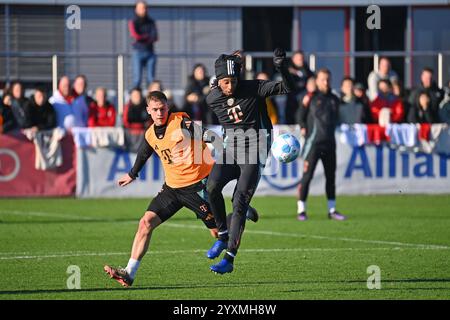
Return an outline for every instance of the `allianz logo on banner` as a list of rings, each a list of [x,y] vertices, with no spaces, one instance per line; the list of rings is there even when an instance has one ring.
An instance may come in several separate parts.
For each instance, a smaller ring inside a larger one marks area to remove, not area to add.
[[[403,152],[398,149],[388,147],[387,145],[353,147],[344,144],[338,143],[337,160],[337,177],[347,180],[353,180],[358,181],[376,179],[421,178],[431,179],[442,178],[447,178],[450,154],[431,154],[420,152],[416,153],[410,152]],[[301,180],[303,167],[303,160],[299,158],[295,161],[291,163],[280,163],[273,161],[269,164],[263,172],[262,178],[270,187],[280,191],[292,189],[297,187]],[[316,174],[320,169],[321,163],[316,168]]]
[[[343,173],[345,179],[351,179],[355,174],[363,175],[364,178],[388,178],[392,179],[401,177],[404,178],[443,178],[447,177],[448,160],[450,159],[450,154],[431,154],[420,152],[415,153],[411,152],[401,152],[399,149],[391,148],[386,145],[370,146],[352,147],[350,156],[345,156],[345,170]],[[338,162],[340,157],[338,151]]]
[[[433,154],[405,152],[386,146],[371,146],[353,147],[338,143],[337,160],[337,176],[347,180],[358,179],[369,179],[424,178],[432,179],[439,178],[447,178],[450,159],[450,154]],[[290,163],[279,163],[275,161],[269,161],[260,178],[271,187],[277,190],[287,190],[296,188],[302,178],[303,164],[303,159],[298,159]],[[107,181],[112,182],[122,175],[130,171],[136,155],[120,149],[116,149],[108,170]],[[139,181],[164,181],[164,175],[159,158],[153,155],[139,174]],[[316,171],[320,170],[321,163],[317,165]]]
[[[288,190],[296,187],[300,182],[302,176],[303,160],[299,158],[291,163],[282,163],[275,161],[272,157],[267,164],[265,168],[262,173],[262,180],[266,182],[271,187],[277,190]]]

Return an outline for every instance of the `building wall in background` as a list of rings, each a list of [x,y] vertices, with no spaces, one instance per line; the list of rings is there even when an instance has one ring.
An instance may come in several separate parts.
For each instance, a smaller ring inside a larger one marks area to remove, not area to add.
[[[30,52],[101,53],[108,52],[105,56],[72,57],[60,57],[58,63],[58,75],[67,74],[72,77],[79,73],[87,74],[90,90],[100,85],[112,90],[117,90],[117,65],[116,56],[120,53],[125,53],[125,89],[131,89],[131,62],[128,56],[131,51],[131,39],[128,34],[127,21],[133,17],[133,5],[113,5],[109,1],[95,6],[81,4],[81,30],[68,30],[65,26],[65,2],[56,1],[59,5],[38,5],[49,1],[34,1],[35,5],[0,4],[0,52]],[[213,63],[218,54],[244,47],[243,38],[244,31],[242,7],[201,7],[157,6],[150,4],[150,15],[156,20],[160,34],[160,40],[155,47],[159,56],[156,78],[161,80],[166,88],[183,89],[188,75],[196,62],[203,62],[208,68],[209,73],[213,74]],[[366,15],[356,7],[349,7],[344,7],[294,7],[293,21],[285,21],[289,26],[299,27],[293,32],[291,49],[302,48],[305,52],[324,51],[347,51],[345,40],[345,23],[349,24],[348,11],[358,15]],[[434,6],[436,7],[413,6],[411,10],[411,35],[405,30],[401,48],[372,48],[372,50],[408,50],[409,40],[412,50],[450,50],[450,6]],[[45,82],[50,85],[51,77],[51,59],[47,57],[6,58],[3,54],[0,58],[0,88],[6,80],[19,79],[29,86],[35,83]],[[405,72],[399,70],[400,76],[405,75],[405,84],[417,85],[421,67],[430,66],[437,71],[437,57],[413,57],[409,66],[404,58],[394,58],[398,70],[405,65]],[[338,86],[339,80],[349,69],[344,58],[317,58],[317,67],[328,66],[334,74],[334,87]],[[362,82],[366,79],[372,63],[370,58],[357,58],[350,61],[350,72]],[[450,77],[450,54],[444,56],[443,82],[447,82]],[[356,19],[354,30],[350,30],[350,35],[358,37],[358,30],[365,27]],[[388,43],[389,33],[380,32],[378,42]],[[352,37],[350,43],[356,52],[362,50]],[[395,7],[382,7],[382,16],[391,10]],[[404,3],[395,2],[403,8],[409,8]],[[382,19],[382,28],[387,28],[386,21]],[[359,5],[356,0],[353,5]],[[409,2],[413,5],[419,2]]]
[[[412,13],[413,25],[413,50],[417,51],[438,50],[450,50],[450,7],[426,8],[419,7],[413,9]],[[417,84],[420,80],[420,73],[421,69],[428,66],[434,70],[435,80],[437,77],[437,59],[432,57],[413,57],[413,83]],[[444,85],[450,81],[450,56],[448,55],[443,58],[443,77]]]
[[[72,56],[59,58],[58,75],[68,74],[71,78],[80,73],[87,75],[91,89],[101,85],[111,89],[117,89],[117,55],[121,53],[130,54],[132,39],[129,35],[127,23],[134,15],[133,7],[81,6],[81,30],[70,30],[65,27],[65,6],[42,6],[36,7],[9,5],[10,15],[9,50],[22,52],[31,51],[40,51],[74,53],[110,53],[105,56],[76,57]],[[184,89],[186,79],[195,63],[202,62],[208,67],[209,72],[213,74],[213,61],[221,52],[231,52],[242,47],[241,12],[239,8],[199,8],[149,7],[149,13],[157,23],[160,39],[154,47],[159,56],[157,66],[156,78],[163,81],[165,88]],[[44,81],[51,82],[51,58],[10,58],[10,78],[27,82]],[[6,44],[7,33],[5,29],[5,6],[1,6],[0,26],[0,51],[7,51]],[[131,60],[125,55],[125,86],[128,90],[131,86]],[[6,75],[6,58],[0,58],[0,73]]]

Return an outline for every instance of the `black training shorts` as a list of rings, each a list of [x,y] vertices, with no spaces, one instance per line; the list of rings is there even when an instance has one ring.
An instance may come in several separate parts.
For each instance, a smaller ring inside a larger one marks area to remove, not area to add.
[[[155,198],[154,197],[148,207],[148,211],[156,213],[163,222],[167,220],[183,207],[185,207],[191,210],[196,214],[197,218],[201,219],[208,229],[216,228],[216,224],[208,200],[208,196],[206,190],[206,186],[207,178],[206,178],[192,185],[181,188],[172,188],[164,184],[161,190]]]

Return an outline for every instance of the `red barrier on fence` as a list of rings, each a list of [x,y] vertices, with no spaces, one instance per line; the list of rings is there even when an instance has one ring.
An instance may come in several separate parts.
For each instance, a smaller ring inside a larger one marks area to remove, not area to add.
[[[76,163],[75,148],[72,136],[66,136],[61,140],[63,157],[63,165],[55,169],[41,170],[35,170],[35,145],[30,141],[21,133],[0,135],[0,197],[42,196],[74,196],[76,187]]]

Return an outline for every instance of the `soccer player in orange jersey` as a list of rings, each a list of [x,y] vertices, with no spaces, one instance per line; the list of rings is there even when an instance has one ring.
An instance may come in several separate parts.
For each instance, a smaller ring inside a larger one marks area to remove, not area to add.
[[[123,187],[133,182],[149,157],[155,152],[161,160],[165,175],[165,182],[157,196],[153,199],[144,215],[141,219],[133,242],[130,259],[126,268],[117,268],[106,265],[103,270],[125,287],[131,286],[133,282],[141,261],[148,249],[153,230],[172,216],[183,207],[189,208],[202,220],[213,236],[217,237],[217,228],[209,204],[206,191],[206,182],[214,162],[210,151],[203,140],[203,132],[200,128],[200,137],[195,136],[194,128],[195,124],[191,121],[187,114],[182,112],[170,112],[166,97],[161,91],[152,91],[147,96],[147,110],[154,122],[145,133],[145,139],[139,148],[136,160],[132,169],[118,180],[118,184]],[[256,222],[257,218],[257,211],[250,207],[248,218]],[[198,153],[201,157],[199,160]]]

